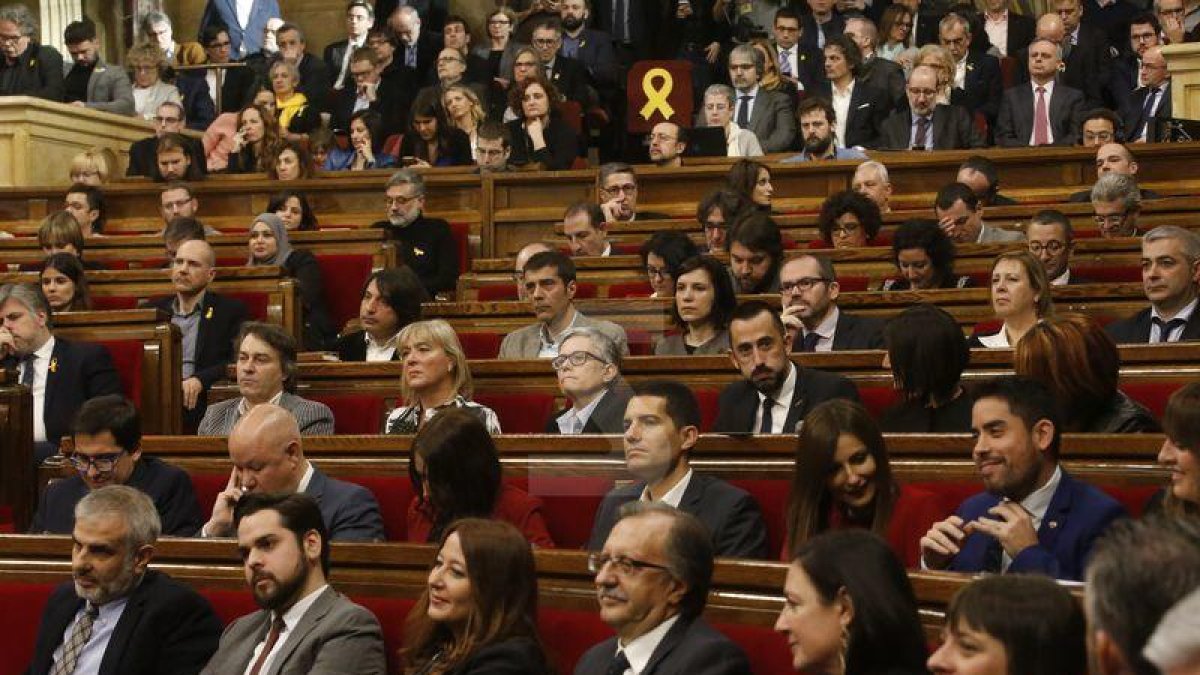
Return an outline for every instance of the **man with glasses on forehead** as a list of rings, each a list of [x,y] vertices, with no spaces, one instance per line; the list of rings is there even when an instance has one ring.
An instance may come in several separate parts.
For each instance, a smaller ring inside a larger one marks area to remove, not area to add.
[[[158,140],[169,134],[180,134],[186,128],[186,116],[182,105],[173,101],[165,101],[158,106],[153,122],[155,126],[155,135],[133,142],[129,149],[129,163],[126,176],[158,177],[157,156]],[[187,156],[193,166],[207,166],[202,144],[195,139],[183,135],[187,148]]]
[[[614,162],[602,165],[599,172],[600,188],[600,204],[606,222],[631,222],[638,219],[649,220],[666,219],[671,216],[661,213],[638,210],[639,187],[633,167],[624,163]]]
[[[876,318],[852,315],[841,311],[836,304],[840,291],[833,263],[829,258],[804,254],[789,260],[780,269],[780,291],[783,310],[781,318],[791,337],[793,352],[821,352],[849,350],[884,349],[883,333],[884,321]]]
[[[621,552],[610,550],[611,541],[620,531],[620,511],[631,502],[659,502],[695,516],[706,528],[711,547],[717,556],[764,559],[769,556],[765,527],[758,503],[745,491],[717,478],[695,472],[690,465],[690,454],[698,440],[701,421],[699,405],[690,389],[682,383],[671,381],[653,381],[634,385],[632,395],[623,413],[623,446],[627,470],[637,480],[631,484],[616,487],[605,496],[597,512],[587,549],[593,551],[605,550],[614,558]],[[642,556],[625,553],[636,559]]]
[[[64,100],[64,67],[62,55],[52,47],[39,44],[38,40],[39,28],[36,17],[25,5],[11,4],[0,7],[0,52],[4,56],[0,61],[0,96],[26,95],[60,102]]]
[[[425,185],[422,176],[410,169],[402,169],[392,174],[386,185],[384,200],[387,210],[387,220],[376,222],[370,227],[383,229],[389,239],[398,244],[404,263],[414,270],[431,297],[454,291],[459,271],[458,251],[454,238],[445,220],[425,216],[423,212],[425,204]]]
[[[89,492],[110,485],[127,485],[149,495],[162,521],[162,533],[169,536],[191,537],[201,528],[203,518],[190,481],[185,471],[151,456],[143,455],[140,443],[142,435],[140,416],[133,403],[119,395],[106,395],[87,401],[80,409],[73,423],[73,447],[66,457],[77,473],[69,478],[53,482],[42,495],[30,529],[31,533],[70,534],[74,525],[74,506]]]
[[[604,333],[593,328],[581,327],[566,330],[559,339],[559,355],[550,362],[556,374],[560,390],[572,406],[548,420],[544,430],[547,434],[619,434],[623,432],[623,418],[631,393],[621,376],[621,353],[617,343]]]
[[[709,625],[702,616],[712,576],[714,551],[703,523],[692,515],[663,503],[635,501],[626,505],[601,550],[589,554],[589,568],[594,574],[601,619],[618,634],[590,649],[579,660],[574,675],[604,675],[632,673],[690,673],[694,675],[741,675],[752,671],[743,649]]]

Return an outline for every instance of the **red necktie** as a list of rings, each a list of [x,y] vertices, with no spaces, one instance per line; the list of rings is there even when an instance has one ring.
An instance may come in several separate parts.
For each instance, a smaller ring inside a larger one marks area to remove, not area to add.
[[[258,657],[250,671],[250,675],[258,675],[264,664],[279,638],[285,626],[282,616],[277,616],[272,623],[268,635],[261,651]]]
[[[1044,88],[1040,86],[1036,88],[1037,99],[1035,104],[1034,127],[1033,146],[1047,145],[1050,143],[1049,136],[1049,122]]]

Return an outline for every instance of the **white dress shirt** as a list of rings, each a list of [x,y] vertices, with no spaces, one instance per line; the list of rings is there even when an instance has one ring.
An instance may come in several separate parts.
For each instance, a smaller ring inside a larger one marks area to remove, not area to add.
[[[1060,483],[1062,475],[1061,466],[1056,466],[1055,471],[1045,485],[1033,492],[1020,502],[1020,506],[1030,514],[1035,532],[1040,528],[1053,497]],[[1011,558],[1005,550],[1002,555],[1002,563],[1001,568],[1002,572],[1007,571],[1012,562]]]
[[[956,62],[954,81],[953,87],[965,90],[966,65],[967,66],[966,58],[964,55],[964,58]]]
[[[45,399],[48,371],[55,344],[55,339],[52,335],[39,349],[34,352],[36,358],[33,363],[34,372],[31,387],[33,402],[34,432],[33,438],[35,442],[47,442],[45,422]],[[21,365],[18,382],[24,378],[24,370],[26,366]]]
[[[852,78],[849,84],[844,90],[839,90],[836,84],[831,83],[831,102],[835,112],[835,129],[838,147],[846,147],[846,125],[850,110],[851,100],[856,82]]]
[[[91,636],[79,655],[73,675],[94,675],[98,674],[109,643],[116,627],[128,603],[128,595],[99,606],[99,612],[92,625]],[[85,603],[77,612],[73,621],[68,624],[59,645],[52,654],[52,663],[56,663],[61,659],[65,645],[77,623],[84,615],[87,604]]]
[[[255,0],[236,0],[236,18],[240,26],[244,29],[248,26],[253,6]]]
[[[779,48],[779,52],[781,60],[786,60],[790,69],[790,77],[796,81],[799,90],[803,90],[803,86],[800,83],[798,75],[799,71],[798,53],[799,49],[799,45],[797,44],[788,49]]]
[[[683,477],[657,501],[666,504],[675,508],[679,508],[682,498],[688,487],[694,472],[690,467]],[[647,486],[640,497],[641,501],[654,501],[650,495],[649,486]]]
[[[1054,135],[1053,124],[1051,120],[1051,106],[1052,96],[1056,80],[1052,79],[1046,83],[1041,85],[1031,80],[1029,84],[1031,88],[1033,105],[1033,124],[1031,127],[1031,134],[1028,143],[1030,146],[1034,146],[1034,139],[1036,131],[1036,122],[1037,100],[1038,96],[1037,89],[1041,86],[1044,90],[1044,95],[1046,103],[1047,117],[1047,141],[1050,145],[1054,143]]]
[[[985,12],[985,31],[988,36],[991,43],[999,52],[1001,56],[1007,56],[1007,43],[1009,23],[1009,13],[1006,8],[997,18]]]
[[[260,668],[260,673],[270,673],[273,659],[279,654],[286,642],[289,635],[296,627],[305,614],[329,585],[325,584],[294,604],[282,617],[285,625]],[[269,629],[263,640],[255,648],[247,665],[244,675],[249,675],[265,644],[269,633]],[[272,613],[272,622],[274,619],[274,613]]]
[[[1007,325],[1005,322],[996,334],[978,336],[979,341],[985,348],[1006,348],[1010,347],[1007,332]]]
[[[749,96],[750,98],[747,102],[748,107],[747,114],[747,120],[753,119],[753,111],[757,100],[757,96],[760,92],[760,86],[756,84],[753,88],[745,91],[735,90],[735,103],[733,111],[733,121],[737,124],[738,115],[742,101],[742,96]]]
[[[550,336],[547,324],[542,324],[539,331],[540,345],[537,358],[556,358],[559,354],[559,344],[556,336]],[[570,324],[559,333],[560,335],[567,330],[575,327],[580,313],[572,307],[573,316]]]
[[[1061,274],[1049,282],[1053,286],[1065,286],[1070,284],[1070,269],[1068,268]]]
[[[346,84],[346,79],[349,75],[349,68],[351,56],[356,49],[365,46],[366,37],[365,35],[355,39],[348,38],[348,44],[344,53],[341,67],[333,88],[340,91]]]
[[[1150,331],[1149,340],[1150,343],[1161,342],[1175,342],[1179,340],[1186,329],[1186,323],[1195,311],[1200,300],[1195,299],[1170,319],[1183,319],[1185,323],[1171,331],[1166,340],[1160,340],[1161,329],[1157,325],[1152,322]],[[1156,308],[1152,307],[1151,312],[1152,317],[1167,321]]]
[[[653,629],[633,640],[627,645],[622,646],[618,639],[617,655],[623,651],[630,665],[622,675],[639,675],[645,669],[658,646],[677,620],[679,615],[677,614],[661,622]]]
[[[832,306],[826,317],[812,332],[816,333],[819,338],[813,350],[817,352],[831,352],[840,311],[836,306]],[[804,329],[796,339],[803,339],[803,336],[811,332]]]
[[[789,363],[789,372],[779,391],[773,399],[771,434],[778,434],[783,433],[785,422],[792,403],[797,377],[797,370],[794,364]],[[757,434],[762,422],[762,405],[767,396],[759,392],[757,396],[757,406],[752,432]]]
[[[598,404],[607,393],[607,388],[582,408],[573,407],[566,413],[559,416],[556,420],[561,434],[566,435],[582,434],[584,428]]]
[[[374,340],[369,333],[364,331],[366,343],[366,362],[386,362],[391,360],[396,353],[399,331],[387,340],[381,343]]]

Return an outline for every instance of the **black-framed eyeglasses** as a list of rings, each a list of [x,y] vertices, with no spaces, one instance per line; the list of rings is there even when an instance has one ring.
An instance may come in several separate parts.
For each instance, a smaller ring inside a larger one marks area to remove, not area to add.
[[[795,280],[786,281],[780,282],[780,289],[781,293],[805,292],[811,290],[816,284],[832,281],[822,277],[803,277]]]
[[[667,566],[657,564],[625,557],[612,557],[602,553],[594,552],[589,554],[587,559],[589,572],[598,573],[611,563],[618,574],[622,576],[630,576],[643,569],[656,569],[671,573]]]
[[[645,269],[645,271],[648,277],[661,278],[665,278],[670,276],[670,270],[664,267],[656,267],[648,265]]]
[[[1029,251],[1036,255],[1040,254],[1044,251],[1052,255],[1056,255],[1060,253],[1066,248],[1066,244],[1055,239],[1044,244],[1041,242],[1029,242],[1028,247]]]
[[[1099,225],[1109,224],[1116,225],[1121,224],[1128,215],[1129,211],[1123,211],[1119,213],[1103,215],[1098,214],[1094,216],[1094,220]]]
[[[73,467],[80,473],[86,473],[89,469],[94,467],[98,474],[107,474],[113,471],[116,463],[126,451],[121,452],[94,456],[81,455],[77,453],[70,455],[69,460]]]
[[[608,364],[605,360],[587,351],[578,351],[568,354],[559,355],[551,361],[552,368],[557,371],[562,369],[568,363],[574,367],[579,367],[584,365],[589,359],[593,359],[602,364]]]
[[[846,237],[855,234],[861,229],[861,225],[858,223],[849,223],[842,225],[836,225],[831,228],[831,234],[836,237]]]

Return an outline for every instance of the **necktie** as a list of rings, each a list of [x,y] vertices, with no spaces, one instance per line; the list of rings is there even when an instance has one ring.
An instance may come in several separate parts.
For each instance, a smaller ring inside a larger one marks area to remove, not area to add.
[[[404,58],[405,62],[405,66],[414,69],[417,67],[417,45],[415,44],[405,46],[405,54]]]
[[[821,337],[816,331],[811,331],[804,334],[802,339],[801,350],[804,352],[816,352],[816,347]]]
[[[1137,138],[1145,138],[1148,132],[1149,123],[1153,115],[1155,103],[1160,92],[1158,88],[1153,88],[1148,91],[1145,104],[1142,113],[1142,122],[1137,133]]]
[[[1153,324],[1159,328],[1159,336],[1156,342],[1161,343],[1171,342],[1170,337],[1172,333],[1180,327],[1186,325],[1186,320],[1181,318],[1177,318],[1165,321],[1158,317],[1152,317]]]
[[[985,550],[982,571],[993,573],[1001,573],[1003,565],[1003,549],[998,539],[992,538]]]
[[[627,19],[627,7],[626,0],[614,0],[613,7],[613,37],[616,42],[621,43],[626,43],[630,42],[630,36],[628,35],[626,19]]]
[[[918,150],[922,150],[926,149],[928,142],[928,133],[929,119],[925,116],[920,116],[916,122],[917,128],[913,145],[913,149]]]
[[[248,675],[259,675],[268,656],[272,651],[282,632],[285,628],[285,623],[282,617],[277,615],[272,623],[264,645],[258,657]]]
[[[790,49],[782,51],[779,55],[779,66],[781,74],[787,76],[793,76],[790,60]]]
[[[762,412],[759,433],[768,434],[773,433],[773,407],[775,403],[770,397],[764,397],[762,404]]]
[[[579,416],[573,412],[570,427],[572,436],[581,434],[584,426]]]
[[[1036,88],[1037,99],[1035,105],[1034,128],[1034,133],[1033,146],[1049,145],[1049,124],[1046,100],[1045,99],[1045,89],[1040,86]]]
[[[739,103],[737,115],[737,123],[740,128],[745,129],[749,128],[749,118],[750,114],[749,105],[752,97],[748,95],[743,95],[739,97]]]
[[[99,613],[99,607],[90,603],[86,604],[84,613],[76,623],[70,635],[64,645],[61,657],[54,665],[49,675],[69,675],[75,671],[80,654],[90,639],[94,622]]]
[[[630,663],[622,650],[616,654],[605,672],[605,675],[624,675],[625,671],[629,669]]]
[[[20,381],[21,384],[32,388],[34,382],[36,354],[31,353],[22,359],[22,364],[23,368]]]

